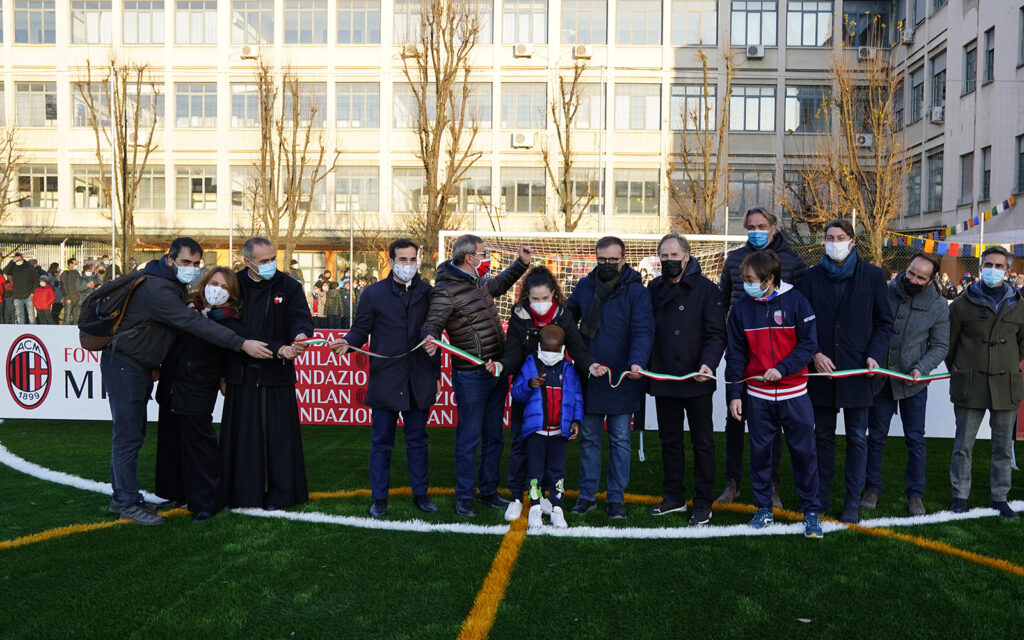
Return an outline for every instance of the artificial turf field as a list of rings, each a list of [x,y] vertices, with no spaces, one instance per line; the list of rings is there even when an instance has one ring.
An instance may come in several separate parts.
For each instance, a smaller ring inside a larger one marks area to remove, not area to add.
[[[439,532],[394,532],[224,513],[195,526],[187,515],[173,515],[162,527],[113,526],[5,549],[4,542],[63,526],[111,521],[105,496],[40,480],[0,465],[0,638],[454,638],[481,628],[475,604],[504,536]],[[890,529],[1010,563],[998,569],[902,540],[854,531],[830,532],[821,541],[790,535],[696,539],[586,539],[525,535],[494,616],[481,626],[493,639],[746,637],[1015,638],[1024,632],[1024,524],[995,517]],[[110,423],[9,420],[0,424],[0,442],[15,454],[39,465],[100,481],[108,480]],[[305,427],[304,443],[311,492],[367,488],[368,427]],[[862,517],[905,516],[902,488],[905,449],[901,438],[891,438],[883,470],[887,488],[876,511],[862,511]],[[952,440],[929,440],[928,482],[924,502],[930,514],[949,506],[948,465]],[[631,503],[627,521],[611,524],[601,508],[583,517],[568,515],[570,527],[684,527],[687,513],[650,518],[643,504]],[[646,463],[637,461],[635,433],[630,493],[660,496],[661,462],[657,434],[645,434]],[[431,485],[441,488],[453,486],[453,429],[430,430]],[[369,497],[323,498],[292,510],[365,517]],[[971,508],[988,505],[988,441],[979,441],[975,451],[975,479]],[[153,487],[154,424],[139,459],[143,488]],[[458,523],[452,495],[435,495],[440,511],[422,520]],[[390,499],[390,520],[410,520],[420,516],[405,496]],[[393,454],[392,486],[408,484],[402,445]],[[716,509],[712,525],[745,524],[750,514]],[[474,524],[503,526],[502,511],[482,506]],[[786,507],[798,507],[785,456],[782,497]],[[570,447],[566,487],[576,486],[576,443]],[[1021,475],[1016,471],[1010,501],[1024,498]],[[842,437],[834,500],[838,508],[842,483]],[[721,434],[717,434],[719,469],[724,455]],[[743,484],[741,502],[750,501],[750,485]]]

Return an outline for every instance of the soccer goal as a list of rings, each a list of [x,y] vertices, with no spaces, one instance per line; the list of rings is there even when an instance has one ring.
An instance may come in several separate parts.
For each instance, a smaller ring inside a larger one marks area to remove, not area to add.
[[[502,269],[516,259],[519,246],[528,245],[534,252],[534,260],[549,267],[559,279],[567,297],[579,280],[590,272],[595,264],[595,244],[598,239],[610,234],[533,232],[527,233],[501,232],[473,232],[484,240],[492,255],[492,272]],[[687,235],[691,248],[691,255],[699,260],[704,275],[717,282],[726,254],[747,241],[746,236],[706,235]],[[625,244],[627,262],[642,275],[645,284],[661,273],[656,247],[663,236],[659,234],[618,234]],[[450,258],[453,242],[466,231],[440,231],[439,236],[439,263]],[[509,317],[518,288],[496,300],[503,318]]]

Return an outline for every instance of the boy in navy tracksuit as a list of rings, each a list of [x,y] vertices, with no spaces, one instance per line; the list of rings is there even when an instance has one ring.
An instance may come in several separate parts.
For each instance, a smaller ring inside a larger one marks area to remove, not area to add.
[[[551,524],[560,528],[567,527],[562,508],[567,443],[578,436],[584,415],[581,383],[573,365],[564,359],[564,331],[558,325],[548,324],[540,330],[538,353],[528,356],[514,382],[511,394],[513,399],[524,404],[523,437],[526,450],[530,505],[528,523],[531,528],[542,525],[541,488],[547,488],[552,506]]]
[[[752,252],[741,262],[740,271],[746,293],[733,306],[728,319],[728,337],[726,378],[730,412],[736,420],[747,419],[751,449],[751,481],[757,510],[749,526],[760,529],[772,523],[771,445],[778,431],[783,430],[790,452],[796,486],[802,502],[806,537],[819,538],[823,535],[817,512],[818,481],[813,410],[807,391],[807,366],[817,349],[814,312],[804,296],[789,284],[781,281],[781,264],[773,250]],[[746,379],[747,415],[742,414],[743,379]]]

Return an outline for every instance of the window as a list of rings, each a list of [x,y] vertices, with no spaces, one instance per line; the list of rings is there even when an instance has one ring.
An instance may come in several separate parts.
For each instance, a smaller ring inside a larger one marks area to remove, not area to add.
[[[717,1],[695,0],[672,0],[671,43],[675,45],[692,45],[717,46]]]
[[[968,153],[960,156],[960,193],[958,205],[966,205],[973,202],[973,177],[974,153]]]
[[[476,10],[476,16],[479,22],[478,44],[493,44],[493,0],[476,0],[470,5],[470,11]]]
[[[217,182],[215,166],[184,166],[177,168],[175,188],[176,196],[176,209],[181,210],[215,210],[217,205]]]
[[[828,88],[824,86],[788,86],[786,90],[785,113],[785,130],[790,133],[822,133],[830,130],[830,114],[827,102]]]
[[[71,84],[73,112],[73,127],[92,127],[94,117],[98,127],[110,127],[109,84],[102,82],[94,82],[90,84],[76,82]],[[89,108],[90,102],[95,113],[91,113]]]
[[[616,84],[615,89],[615,125],[617,129],[628,130],[660,130],[660,108],[661,104],[660,91],[660,85],[652,84]]]
[[[18,82],[16,86],[16,116],[18,125],[26,127],[55,127],[57,122],[57,106],[56,83],[30,82]]]
[[[927,196],[926,211],[940,211],[942,207],[943,169],[943,153],[941,152],[930,154],[927,159],[928,163],[927,186]]]
[[[1024,7],[1020,8],[1019,26],[1018,65],[1024,64]]]
[[[937,11],[943,7],[948,3],[948,0],[933,0],[933,13]]]
[[[888,47],[891,42],[889,37],[891,2],[887,0],[844,0],[842,21],[844,44],[848,46],[855,46]]]
[[[457,210],[461,213],[467,213],[471,214],[481,212],[486,213],[486,207],[491,204],[491,168],[482,166],[475,166],[468,169],[457,185]]]
[[[589,198],[588,213],[597,214],[601,212],[603,204],[603,195],[600,190],[602,186],[597,167],[579,168],[570,169],[570,189],[573,200],[581,205],[586,204]]]
[[[994,26],[985,32],[985,63],[984,68],[983,83],[988,83],[994,81],[995,49],[995,39]]]
[[[921,212],[921,199],[922,173],[921,160],[916,157],[910,164],[907,180],[907,215],[919,215]]]
[[[503,0],[503,40],[505,44],[527,43],[542,44],[547,42],[547,0]]]
[[[742,45],[761,44],[767,46],[777,46],[777,38],[778,3],[774,1],[748,1],[732,0],[732,41],[734,45]]]
[[[232,44],[236,45],[249,44],[273,44],[274,19],[274,5],[273,0],[232,0]]]
[[[370,166],[342,166],[335,169],[335,211],[342,213],[375,213],[380,211],[380,191],[379,168]]]
[[[1024,192],[1024,135],[1016,136],[1016,144],[1015,148],[1016,152],[1016,184],[1015,193],[1020,193]]]
[[[406,43],[419,42],[421,38],[421,30],[422,22],[421,11],[422,3],[418,0],[394,0],[394,15],[394,42],[399,43]]]
[[[657,216],[659,212],[659,169],[616,169],[614,173],[614,213],[619,214],[628,214]]]
[[[327,0],[286,0],[284,11],[284,41],[288,44],[325,44],[327,40]]]
[[[903,83],[901,82],[893,94],[894,130],[898,131],[903,128],[905,113],[905,98],[904,93],[905,89]]]
[[[918,121],[923,117],[924,95],[924,71],[923,67],[911,72],[910,76],[911,86],[909,123],[913,123]]]
[[[915,7],[914,12],[914,16],[915,24],[919,24],[924,21],[927,15],[926,8],[926,0],[908,0],[908,2],[913,2]]]
[[[181,128],[216,128],[217,90],[215,83],[175,83],[176,127]]]
[[[821,47],[831,44],[833,7],[833,1],[825,2],[789,2],[787,10],[787,46],[810,47]]]
[[[931,107],[937,107],[945,106],[946,92],[947,65],[945,51],[931,59],[931,90]]]
[[[393,128],[400,129],[417,129],[420,113],[420,109],[414,95],[412,86],[408,84],[394,84],[393,89]],[[436,94],[431,83],[426,90],[427,106],[427,119],[433,121],[436,117]]]
[[[974,91],[976,86],[977,68],[977,42],[972,42],[964,47],[964,76],[962,88],[962,95],[968,94]]]
[[[597,130],[603,128],[603,119],[604,97],[602,93],[602,85],[588,83],[579,85],[580,89],[579,93],[580,101],[573,123],[573,129]]]
[[[775,130],[775,108],[776,88],[772,86],[740,86],[732,86],[732,95],[730,109],[730,130],[735,131],[760,132],[771,132]]]
[[[378,129],[380,125],[380,83],[336,83],[336,102],[337,118],[336,127],[341,128],[361,128]]]
[[[310,213],[326,213],[326,175],[324,167],[317,167],[307,166],[297,171],[300,177],[298,190],[296,197],[300,213],[306,211],[307,206]],[[313,176],[316,172],[317,181],[314,187]]]
[[[338,13],[337,18],[337,38],[338,44],[375,44],[381,42],[381,17],[380,0],[337,0]]]
[[[607,43],[607,0],[562,0],[562,26],[561,39],[564,44],[595,44],[602,45]]]
[[[135,200],[135,207],[140,210],[154,210],[161,211],[165,209],[165,181],[164,168],[160,167],[147,167],[141,175]]]
[[[393,172],[392,189],[393,193],[392,200],[392,212],[406,213],[422,211],[426,209],[425,180],[425,173],[423,168],[395,168]]]
[[[316,128],[324,128],[326,121],[326,84],[314,82],[296,82],[292,81],[283,87],[283,109],[286,125],[293,121],[293,116],[297,110],[300,127],[307,127],[312,120],[312,126]],[[292,104],[296,95],[298,99],[297,108]]]
[[[702,130],[706,127],[711,130],[715,130],[717,126],[717,113],[716,86],[692,85],[676,84],[672,86],[670,125],[673,130]]]
[[[106,209],[110,207],[109,198],[110,181],[108,167],[104,174],[104,179],[101,180],[100,169],[96,166],[72,166],[73,209]]]
[[[216,44],[217,22],[217,5],[216,0],[176,0],[176,43],[181,44]]]
[[[982,165],[981,182],[981,190],[979,196],[979,202],[987,202],[990,198],[991,176],[991,146],[986,146],[981,149],[981,161]]]
[[[256,170],[255,166],[231,166],[230,170],[231,178],[231,201],[232,211],[238,213],[250,211],[254,208],[253,204],[256,194],[255,190],[257,185]]]
[[[15,42],[27,44],[55,44],[55,0],[15,0]]]
[[[783,172],[784,189],[783,196],[788,205],[781,208],[780,214],[783,219],[793,220],[793,212],[807,214],[813,213],[816,197],[823,196],[827,188],[823,188],[821,184],[814,186],[806,173],[805,169],[799,170],[789,170]],[[736,211],[741,217],[743,212]],[[736,216],[730,215],[730,219]]]
[[[501,88],[502,92],[502,102],[501,129],[544,129],[546,125],[546,85],[542,83],[503,83]]]
[[[661,27],[662,23],[661,6],[661,0],[618,0],[617,4],[616,27],[616,40],[618,44],[631,45],[661,45]]]
[[[109,44],[111,40],[111,2],[107,0],[72,0],[71,5],[71,43],[76,44]]]
[[[163,0],[126,0],[124,5],[123,22],[123,38],[125,44],[164,44],[165,10]]]
[[[260,128],[259,92],[258,85],[250,83],[232,83],[230,87],[231,93],[231,128]]]
[[[490,129],[492,125],[492,83],[469,83],[469,92],[466,103],[465,120],[467,125],[474,122],[482,129]],[[459,118],[461,107],[462,89],[459,85],[453,88],[451,109],[453,118]]]
[[[773,203],[773,173],[771,169],[758,170],[754,169],[735,169],[730,172],[728,197],[729,217],[733,219],[742,219],[744,213],[753,206]]]
[[[139,112],[139,137],[144,139],[148,132],[149,126],[162,127],[164,123],[165,105],[164,97],[156,86],[143,84],[139,93],[133,85],[128,88],[128,103],[127,107],[130,119],[134,117],[134,104],[138,102]]]
[[[6,124],[6,104],[5,87],[4,82],[0,79],[0,125]],[[2,6],[0,6],[0,10],[2,10]]]
[[[23,165],[18,171],[19,207],[26,208],[56,209],[58,204],[58,181],[56,165]]]
[[[539,168],[505,168],[501,170],[501,191],[502,209],[509,213],[524,213],[543,214],[545,210],[545,169]]]

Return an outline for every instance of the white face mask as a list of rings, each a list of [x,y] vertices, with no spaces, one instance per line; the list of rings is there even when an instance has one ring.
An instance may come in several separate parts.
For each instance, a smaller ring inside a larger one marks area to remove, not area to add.
[[[415,264],[395,264],[393,267],[393,271],[397,279],[404,283],[410,282],[415,276],[418,270],[418,266]]]
[[[548,313],[553,303],[552,301],[546,301],[544,302],[531,302],[530,305],[531,308],[537,315],[542,316]]]
[[[825,242],[825,254],[835,262],[843,262],[850,254],[852,244],[852,240],[848,241],[842,242]]]
[[[542,351],[539,345],[538,348],[538,359],[546,366],[550,367],[555,365],[564,359],[564,346],[557,352]]]
[[[229,292],[225,289],[216,285],[211,284],[207,284],[204,289],[204,296],[207,302],[213,307],[217,307],[223,305],[229,300],[230,296]]]

